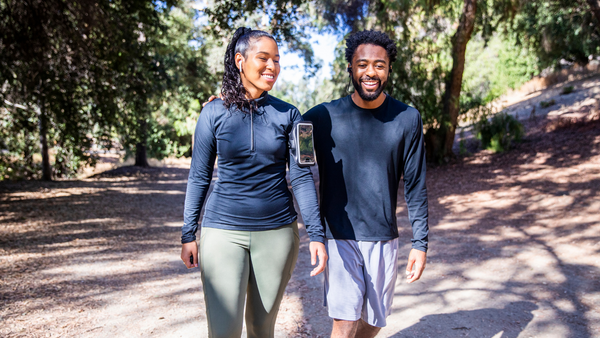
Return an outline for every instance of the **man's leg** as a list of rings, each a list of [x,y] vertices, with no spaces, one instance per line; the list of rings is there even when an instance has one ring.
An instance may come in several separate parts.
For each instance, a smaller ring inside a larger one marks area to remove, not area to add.
[[[380,327],[371,326],[363,320],[362,319],[358,321],[358,325],[357,331],[355,337],[358,338],[373,338],[378,334],[381,329]]]
[[[331,337],[342,338],[354,338],[358,327],[358,320],[360,319],[364,301],[365,293],[364,276],[362,259],[356,241],[346,240],[337,240],[327,239],[325,243],[329,258],[327,262],[324,275],[325,279],[325,304],[328,309],[328,314],[333,320],[333,325]]]
[[[364,332],[372,331],[379,327],[385,327],[387,323],[386,318],[391,312],[392,305],[397,277],[398,256],[398,238],[389,241],[369,242],[359,242],[365,262],[366,288],[366,297],[361,318],[365,321],[365,325],[359,327],[358,332]]]
[[[361,319],[357,321],[349,321],[334,319],[332,333],[330,338],[374,338],[382,328],[372,326],[368,324],[363,320]]]
[[[333,326],[331,336],[331,338],[355,338],[357,330],[359,321],[350,321],[334,319],[333,322]]]

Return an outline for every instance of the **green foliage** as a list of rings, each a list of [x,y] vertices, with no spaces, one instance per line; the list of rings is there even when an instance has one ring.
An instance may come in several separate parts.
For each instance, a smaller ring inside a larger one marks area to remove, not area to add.
[[[483,148],[497,152],[502,152],[508,150],[513,142],[520,142],[521,139],[524,133],[524,127],[516,118],[506,113],[501,112],[494,115],[490,118],[485,114],[482,115],[479,121],[474,124],[474,129],[477,139],[479,139]]]
[[[534,52],[522,46],[517,46],[513,38],[498,34],[494,34],[487,43],[481,35],[474,36],[468,46],[467,50],[460,105],[462,115],[470,110],[487,104],[505,93],[510,89],[517,89],[534,75],[539,73],[538,60]]]
[[[474,37],[468,45],[463,82],[463,91],[461,95],[461,114],[465,114],[471,110],[485,110],[486,105],[511,89],[516,89],[540,72],[538,55],[528,45],[519,45],[512,35],[495,33],[486,42],[481,34]]]
[[[561,95],[567,95],[573,92],[574,91],[574,87],[572,86],[566,86],[564,87],[563,87],[561,91]]]
[[[600,55],[600,24],[593,15],[588,4],[583,0],[539,0],[537,1],[526,1],[522,2],[518,12],[514,19],[507,23],[506,31],[514,35],[517,42],[530,47],[538,54],[541,67],[553,66],[558,67],[561,59],[584,64],[588,63],[588,55]]]
[[[58,0],[28,2],[8,0],[0,0],[0,123],[7,128],[2,138],[0,164],[3,168],[13,167],[14,177],[35,178],[32,153],[39,146],[41,119],[47,122],[46,134],[56,176],[71,176],[84,165],[94,164],[95,159],[90,150],[93,145],[103,148],[111,148],[117,137],[127,149],[150,141],[149,153],[158,157],[187,152],[192,139],[173,126],[177,122],[199,112],[198,100],[204,101],[215,90],[214,74],[205,67],[206,47],[199,30],[193,26],[198,13],[182,1],[130,0],[84,0],[75,2]],[[19,136],[22,129],[29,131],[27,136]],[[0,178],[6,178],[6,171],[0,171]]]
[[[467,148],[464,136],[464,129],[461,129],[460,133],[459,150],[459,155],[464,156],[470,155],[470,153],[467,149]]]
[[[0,0],[0,75],[0,107],[7,108],[3,123],[14,125],[47,126],[36,133],[46,135],[49,148],[55,148],[55,173],[59,175],[68,174],[92,159],[87,151],[93,142],[94,132],[101,136],[110,134],[111,127],[116,125],[120,114],[119,103],[124,97],[122,89],[132,82],[123,80],[122,71],[128,67],[136,67],[130,60],[120,58],[126,53],[130,55],[140,50],[138,38],[157,28],[159,17],[153,1],[99,1],[85,0],[74,2],[55,0],[27,2],[22,1]],[[17,149],[19,142],[19,138],[9,138],[17,144],[6,145],[7,149]],[[28,161],[25,157],[15,157],[12,162]],[[28,112],[26,121],[19,110]],[[21,106],[25,109],[12,109]]]
[[[40,167],[39,163],[34,162],[34,155],[39,149],[38,139],[35,134],[36,126],[33,122],[36,119],[30,110],[12,107],[14,115],[19,115],[20,119],[11,119],[8,109],[0,108],[0,180],[7,179],[34,179],[39,178]]]
[[[557,103],[556,102],[554,99],[552,99],[548,101],[541,101],[540,103],[540,107],[543,108],[547,108]]]
[[[198,28],[194,26],[195,13],[188,8],[174,8],[162,18],[162,29],[146,36],[148,43],[147,60],[139,64],[139,72],[135,76],[144,80],[139,89],[134,89],[133,94],[129,93],[130,99],[123,109],[128,117],[118,128],[121,142],[129,155],[135,153],[137,143],[146,144],[148,156],[159,159],[172,155],[181,156],[190,154],[193,127],[182,127],[182,121],[187,125],[197,118],[200,111],[199,101],[204,103],[215,90],[217,82],[216,76],[208,69],[205,60],[210,47]],[[196,42],[196,47],[190,47],[190,41]],[[141,91],[145,95],[138,95]]]

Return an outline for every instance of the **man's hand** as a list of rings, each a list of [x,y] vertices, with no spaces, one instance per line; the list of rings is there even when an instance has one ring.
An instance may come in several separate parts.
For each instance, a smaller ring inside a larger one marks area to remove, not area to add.
[[[196,267],[198,267],[198,247],[196,241],[186,243],[182,245],[181,258],[184,263],[188,269]],[[191,261],[190,256],[193,260],[193,264]]]
[[[218,98],[222,99],[222,95],[220,93],[219,96],[211,95],[208,100],[209,101],[207,101],[202,104],[202,108],[203,107],[208,103],[212,101],[217,98]]]
[[[426,252],[421,251],[413,248],[410,252],[406,269],[406,273],[407,283],[411,283],[418,280],[421,276],[426,264]]]
[[[309,243],[309,248],[311,256],[311,266],[317,264],[317,256],[319,262],[318,266],[311,271],[310,276],[315,276],[323,272],[325,268],[325,265],[327,261],[328,257],[325,247],[323,243],[313,241]]]

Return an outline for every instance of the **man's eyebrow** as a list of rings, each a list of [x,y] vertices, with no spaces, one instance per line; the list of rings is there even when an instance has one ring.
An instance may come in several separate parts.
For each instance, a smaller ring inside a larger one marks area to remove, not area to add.
[[[265,54],[270,55],[270,53],[263,51],[258,51],[257,54]],[[275,54],[275,57],[280,57],[280,56],[279,54]]]
[[[371,60],[369,59],[360,59],[356,61],[357,63],[360,62],[368,62]],[[378,59],[373,61],[376,63],[382,62],[384,63],[388,63],[383,59]]]

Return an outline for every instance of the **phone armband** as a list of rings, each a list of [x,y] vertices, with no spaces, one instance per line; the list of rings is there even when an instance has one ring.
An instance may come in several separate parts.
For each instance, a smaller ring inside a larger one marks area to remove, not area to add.
[[[303,121],[295,124],[290,134],[290,145],[292,160],[296,162],[299,167],[306,167],[315,165],[316,161],[316,157],[314,148],[313,125],[311,121]]]

